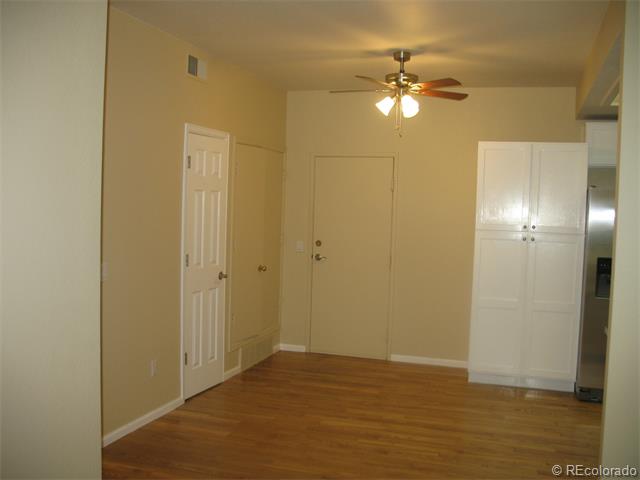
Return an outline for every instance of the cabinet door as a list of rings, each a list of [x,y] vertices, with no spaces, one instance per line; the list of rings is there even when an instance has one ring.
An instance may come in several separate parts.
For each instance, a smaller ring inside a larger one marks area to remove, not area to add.
[[[531,229],[536,232],[561,233],[569,233],[578,234],[584,232],[587,182],[587,149],[586,144],[574,143],[538,143],[533,145],[531,200]]]
[[[525,229],[528,224],[529,212],[529,199],[530,177],[531,144],[518,142],[480,142],[478,153],[478,168],[476,218],[476,228],[486,230],[501,230],[520,231]]]
[[[523,339],[523,373],[528,376],[542,378],[575,380],[580,302],[581,296],[584,237],[579,235],[531,234],[529,239],[526,318]]]
[[[526,233],[508,232],[477,231],[475,242],[474,276],[469,363],[469,371],[502,374],[517,374],[520,368],[522,329],[524,320],[527,249],[527,237]]]

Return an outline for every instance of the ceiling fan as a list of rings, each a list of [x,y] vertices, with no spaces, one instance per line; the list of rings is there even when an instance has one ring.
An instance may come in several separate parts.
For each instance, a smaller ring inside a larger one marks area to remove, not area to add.
[[[357,78],[376,84],[378,88],[372,89],[340,90],[329,91],[334,93],[375,92],[389,94],[384,99],[376,103],[376,107],[387,117],[394,105],[399,104],[396,114],[396,127],[400,127],[400,112],[404,118],[411,118],[419,112],[419,104],[411,95],[420,95],[455,100],[464,100],[469,94],[454,92],[438,90],[443,87],[461,86],[460,82],[452,78],[445,78],[423,82],[419,82],[418,76],[414,74],[405,72],[404,64],[410,60],[412,54],[408,51],[400,50],[393,53],[394,60],[400,63],[399,73],[390,73],[386,75],[384,82],[373,78],[360,75],[356,75]]]

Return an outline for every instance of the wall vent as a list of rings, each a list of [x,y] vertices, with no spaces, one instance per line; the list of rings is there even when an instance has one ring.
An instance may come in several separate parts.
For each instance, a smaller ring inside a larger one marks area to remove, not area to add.
[[[188,55],[187,62],[187,74],[201,79],[206,79],[206,62],[192,55]]]

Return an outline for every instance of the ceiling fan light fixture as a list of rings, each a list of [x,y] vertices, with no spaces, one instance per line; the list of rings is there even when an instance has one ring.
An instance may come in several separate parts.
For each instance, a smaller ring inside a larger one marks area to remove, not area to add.
[[[401,99],[401,103],[402,113],[404,118],[411,118],[415,116],[419,111],[419,103],[413,98],[408,94],[404,94]]]
[[[396,102],[396,101],[395,97],[388,96],[383,99],[375,104],[376,108],[386,116],[388,116],[391,110],[394,106]]]

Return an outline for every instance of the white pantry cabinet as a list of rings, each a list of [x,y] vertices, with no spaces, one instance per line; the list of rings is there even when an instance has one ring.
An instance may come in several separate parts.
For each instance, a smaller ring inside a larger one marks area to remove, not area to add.
[[[587,183],[587,150],[585,144],[501,142],[480,142],[478,157],[478,180],[473,289],[469,360],[469,381],[572,391],[576,366],[584,240],[584,224]]]
[[[528,231],[580,234],[584,232],[587,171],[587,145],[579,143],[480,142],[478,156],[477,205],[476,229]]]

